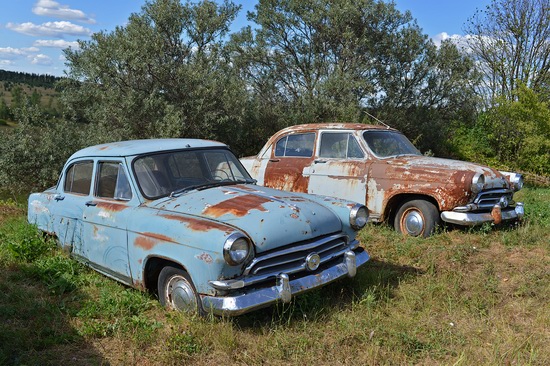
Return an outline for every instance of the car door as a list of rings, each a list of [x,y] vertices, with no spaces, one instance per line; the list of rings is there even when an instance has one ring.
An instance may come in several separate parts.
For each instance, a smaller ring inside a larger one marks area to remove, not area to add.
[[[309,179],[308,193],[331,196],[358,202],[365,204],[367,192],[368,164],[365,158],[365,154],[353,133],[345,131],[320,131],[319,141],[317,145],[317,151],[315,159],[304,169],[304,173]]]
[[[50,212],[53,219],[52,226],[52,230],[56,235],[62,247],[69,252],[79,252],[82,245],[82,218],[85,204],[90,198],[92,177],[93,173],[93,160],[87,159],[72,161],[65,169],[57,188],[57,192],[54,196],[49,206]]]
[[[315,144],[316,134],[313,132],[305,133],[294,133],[283,136],[275,143],[265,169],[264,179],[263,184],[268,187],[289,191],[304,192],[308,192],[308,183],[309,177],[303,175],[304,168],[310,166],[313,160],[313,152]]]
[[[93,196],[85,204],[82,223],[83,240],[80,254],[92,267],[101,272],[129,284],[132,283],[129,263],[128,246],[127,224],[131,219],[137,205],[137,197],[132,191],[128,178],[128,174],[123,160],[97,160],[94,178],[94,185]]]

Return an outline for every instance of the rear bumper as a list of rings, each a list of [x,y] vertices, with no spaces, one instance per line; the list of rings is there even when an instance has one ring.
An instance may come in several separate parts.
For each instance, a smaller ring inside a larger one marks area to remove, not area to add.
[[[353,251],[349,250],[344,255],[342,262],[322,270],[314,272],[308,275],[291,280],[287,274],[282,273],[277,276],[274,286],[268,287],[245,289],[237,294],[229,296],[203,296],[202,299],[203,308],[208,312],[218,315],[228,315],[233,316],[240,315],[253,310],[270,305],[278,301],[289,303],[292,297],[307,291],[320,287],[344,277],[354,277],[356,273],[356,269],[366,263],[369,259],[369,255],[361,247]]]
[[[515,207],[501,210],[500,206],[496,205],[491,212],[476,213],[470,212],[444,211],[440,215],[442,220],[446,222],[456,224],[458,225],[471,226],[479,225],[485,223],[493,223],[498,224],[503,221],[506,221],[522,219],[524,215],[524,208],[522,203],[516,203]]]

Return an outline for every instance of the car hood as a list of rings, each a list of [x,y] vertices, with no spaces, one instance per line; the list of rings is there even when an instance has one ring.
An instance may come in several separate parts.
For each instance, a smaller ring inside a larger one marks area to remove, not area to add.
[[[342,224],[335,212],[325,206],[298,195],[291,193],[253,185],[241,184],[230,186],[216,187],[198,191],[191,191],[174,198],[169,197],[152,202],[148,205],[167,212],[176,213],[196,218],[201,217],[217,224],[221,223],[244,232],[251,238],[256,246],[256,251],[261,252],[285,245],[314,238],[323,235],[342,231]]]
[[[410,177],[418,181],[435,182],[440,182],[446,184],[451,182],[469,184],[476,173],[485,175],[485,189],[496,188],[508,188],[509,186],[505,176],[498,171],[486,166],[473,163],[450,159],[422,156],[409,155],[411,156],[401,156],[383,160],[388,166],[394,169],[396,174],[402,178]],[[383,172],[386,176],[393,175],[388,172]]]

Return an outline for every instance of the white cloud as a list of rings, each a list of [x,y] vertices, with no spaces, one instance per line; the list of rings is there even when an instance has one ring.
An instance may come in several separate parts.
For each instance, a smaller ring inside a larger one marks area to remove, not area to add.
[[[66,19],[78,21],[91,24],[95,23],[94,19],[86,15],[83,11],[74,9],[70,9],[69,5],[62,5],[55,1],[49,0],[38,0],[32,9],[34,14],[42,16],[48,16],[57,18],[62,19]]]
[[[26,56],[30,54],[35,53],[39,51],[39,49],[35,47],[25,48],[0,47],[0,58],[5,59],[3,60],[10,59],[14,59],[19,57]]]
[[[48,36],[62,38],[66,35],[73,35],[77,36],[79,35],[88,36],[92,34],[90,29],[72,23],[67,21],[61,21],[57,22],[47,22],[39,25],[29,22],[19,24],[15,23],[7,23],[6,28],[7,28],[16,32],[32,36]]]
[[[468,35],[462,35],[456,34],[450,35],[446,32],[442,32],[432,37],[432,40],[437,47],[440,47],[442,42],[449,40],[453,42],[458,48],[467,52],[471,49],[468,45],[468,39],[472,36]]]
[[[32,56],[28,58],[31,59],[31,64],[38,65],[48,65],[46,66],[52,65],[52,61],[50,57],[46,55],[42,54],[37,54],[39,55]]]
[[[74,49],[78,49],[79,45],[77,41],[54,40],[38,40],[33,43],[34,46],[43,47],[48,47],[64,49],[70,47]]]
[[[0,66],[9,66],[14,65],[14,62],[10,60],[4,60],[0,59]]]

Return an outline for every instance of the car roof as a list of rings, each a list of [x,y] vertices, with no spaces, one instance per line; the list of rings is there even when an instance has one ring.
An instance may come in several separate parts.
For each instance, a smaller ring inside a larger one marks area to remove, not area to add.
[[[292,131],[298,132],[302,131],[319,130],[325,129],[344,130],[390,130],[397,131],[390,127],[385,126],[381,125],[375,125],[356,123],[313,123],[311,124],[304,124],[291,126],[279,131],[280,133]]]
[[[216,141],[196,139],[187,139],[149,139],[121,141],[108,143],[87,147],[76,152],[68,159],[71,160],[75,158],[88,157],[121,157],[166,151],[186,149],[212,147],[227,147],[227,145]]]

